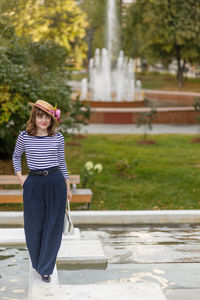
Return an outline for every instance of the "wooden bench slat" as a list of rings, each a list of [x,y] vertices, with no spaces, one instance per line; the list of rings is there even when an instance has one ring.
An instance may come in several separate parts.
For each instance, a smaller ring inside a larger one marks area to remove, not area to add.
[[[11,204],[18,203],[23,203],[23,199],[22,196],[13,196],[15,197],[11,196],[5,196],[3,197],[4,196],[0,197],[0,204],[4,204],[13,203]]]
[[[0,190],[0,203],[23,203],[23,191],[22,189],[20,190]],[[71,202],[82,203],[82,202],[89,203],[91,202],[92,195],[92,191],[89,189],[76,189],[74,192],[72,189],[72,198]]]
[[[0,175],[0,183],[1,185],[6,184],[10,185],[13,184],[19,184],[19,183],[18,179],[16,175]],[[69,178],[70,184],[80,184],[80,175],[69,175]],[[26,177],[28,176],[26,175],[22,175]]]
[[[0,197],[3,196],[13,195],[11,196],[19,195],[23,195],[23,190],[21,189],[6,189],[4,190],[0,190]],[[73,190],[72,188],[72,194],[75,195],[92,195],[92,193],[91,189],[77,189]]]

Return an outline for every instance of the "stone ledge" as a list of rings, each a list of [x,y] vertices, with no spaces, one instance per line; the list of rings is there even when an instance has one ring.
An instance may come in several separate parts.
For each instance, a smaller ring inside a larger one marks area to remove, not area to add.
[[[156,90],[144,89],[145,93],[160,94],[176,95],[185,96],[183,95],[187,96],[191,96],[200,97],[200,93],[194,92],[181,91],[177,91],[161,90]]]
[[[79,223],[80,224],[87,224],[106,225],[110,225],[114,224],[118,225],[139,224],[181,224],[190,223],[194,224],[196,223],[200,223],[200,210],[142,210],[140,211],[85,211],[81,212],[77,211],[72,213],[72,218],[75,224]]]
[[[121,112],[127,113],[125,112],[131,113],[129,112],[136,113],[143,112],[147,112],[151,111],[152,108],[150,107],[129,108],[108,108],[102,107],[100,108],[91,108],[91,111],[94,112],[110,112],[114,113]],[[181,111],[182,112],[195,111],[194,107],[188,106],[190,107],[155,107],[158,113],[159,112],[177,112]]]
[[[105,225],[110,225],[114,224],[118,225],[139,224],[185,224],[189,223],[194,224],[200,224],[200,210],[137,210],[139,211],[132,210],[122,211],[124,210],[108,211],[89,211],[71,211],[71,214],[74,225],[86,224]],[[6,212],[0,211],[0,225],[3,226],[18,225],[23,226],[23,212]]]

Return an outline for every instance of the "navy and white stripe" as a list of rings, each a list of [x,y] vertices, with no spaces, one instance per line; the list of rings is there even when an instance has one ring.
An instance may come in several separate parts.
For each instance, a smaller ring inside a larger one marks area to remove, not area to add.
[[[62,134],[57,131],[53,137],[45,136],[32,136],[28,135],[26,131],[22,131],[18,136],[12,158],[15,173],[15,175],[17,171],[21,171],[21,156],[25,151],[28,168],[32,170],[43,169],[56,166],[59,166],[62,172],[65,179],[68,179],[68,171],[65,160],[64,143],[64,139]]]

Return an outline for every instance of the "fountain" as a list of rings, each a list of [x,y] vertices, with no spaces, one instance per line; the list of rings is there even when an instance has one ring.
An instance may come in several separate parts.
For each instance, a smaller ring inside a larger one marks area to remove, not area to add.
[[[143,94],[141,90],[141,82],[137,80],[136,83],[134,73],[135,63],[133,59],[129,59],[124,56],[124,52],[120,50],[119,31],[119,26],[117,17],[115,0],[107,0],[107,30],[106,28],[107,35],[106,40],[107,44],[107,48],[100,49],[96,49],[94,57],[89,60],[89,83],[87,78],[82,79],[81,86],[81,91],[80,100],[89,100],[92,106],[96,106],[94,102],[103,103],[118,102],[118,107],[120,102],[140,102],[140,107],[143,99]]]

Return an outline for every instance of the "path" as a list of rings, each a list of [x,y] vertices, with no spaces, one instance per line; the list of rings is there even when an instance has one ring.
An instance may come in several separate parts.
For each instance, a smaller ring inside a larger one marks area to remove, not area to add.
[[[82,127],[81,132],[80,130],[81,133],[96,134],[143,134],[144,130],[144,127],[138,127],[135,125],[124,125],[118,124],[120,125],[102,124],[90,124],[87,126]],[[157,124],[153,125],[153,130],[147,132],[150,134],[196,134],[200,133],[200,126],[195,125],[177,126]]]

